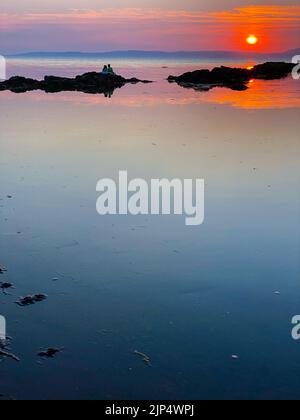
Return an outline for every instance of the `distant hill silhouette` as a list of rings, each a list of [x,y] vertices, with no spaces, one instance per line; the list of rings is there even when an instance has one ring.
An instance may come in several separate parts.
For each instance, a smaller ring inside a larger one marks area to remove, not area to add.
[[[137,50],[121,51],[95,52],[79,52],[74,51],[58,52],[32,52],[13,54],[7,54],[6,58],[76,58],[95,59],[99,58],[124,59],[160,59],[164,60],[171,59],[191,60],[200,59],[218,60],[243,59],[248,58],[259,59],[263,58],[266,59],[282,58],[290,60],[294,55],[300,55],[300,48],[293,50],[275,53],[257,53],[245,52],[223,51],[179,51],[175,52],[157,51],[142,51]]]

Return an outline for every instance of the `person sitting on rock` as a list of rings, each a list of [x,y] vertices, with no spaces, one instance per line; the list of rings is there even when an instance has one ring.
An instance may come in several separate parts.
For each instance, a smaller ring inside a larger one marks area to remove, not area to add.
[[[101,73],[104,74],[108,74],[108,69],[107,65],[104,65],[103,69]]]
[[[113,69],[109,63],[107,69],[108,74],[110,74],[114,75],[115,74]]]

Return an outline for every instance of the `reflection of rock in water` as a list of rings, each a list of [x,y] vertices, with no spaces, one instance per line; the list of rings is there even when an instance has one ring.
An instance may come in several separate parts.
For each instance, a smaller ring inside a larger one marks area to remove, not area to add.
[[[135,79],[137,78],[126,79],[118,75],[106,75],[94,72],[84,74],[76,76],[75,78],[71,78],[51,76],[45,76],[44,80],[40,81],[28,78],[16,76],[11,78],[8,80],[0,83],[0,91],[9,90],[15,93],[23,93],[28,91],[41,90],[50,93],[55,93],[65,91],[76,91],[91,94],[103,94],[107,97],[111,97],[115,89],[121,88],[127,84],[148,83],[151,81]]]

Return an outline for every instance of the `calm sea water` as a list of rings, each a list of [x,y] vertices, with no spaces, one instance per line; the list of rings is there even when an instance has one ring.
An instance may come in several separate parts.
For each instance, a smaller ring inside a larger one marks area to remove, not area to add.
[[[22,94],[1,92],[0,135],[0,265],[8,268],[7,275],[1,275],[0,281],[10,280],[15,286],[10,295],[0,294],[0,313],[6,317],[8,334],[12,339],[11,350],[21,358],[20,363],[4,359],[0,365],[0,392],[5,398],[24,399],[266,399],[299,398],[300,343],[291,339],[291,317],[300,313],[299,276],[300,227],[299,166],[299,131],[300,83],[289,79],[273,82],[254,81],[247,92],[218,89],[204,93],[187,90],[166,82],[166,76],[209,65],[204,63],[114,62],[114,67],[121,75],[153,79],[154,85],[130,85],[116,91],[110,99],[103,96],[78,93],[49,94],[38,92]],[[127,169],[130,177],[155,178],[206,178],[206,217],[204,225],[188,229],[180,216],[133,217],[129,216],[101,217],[96,214],[96,182],[103,177],[116,178],[120,169]],[[101,62],[46,61],[13,61],[8,64],[9,75],[19,74],[36,77],[52,74],[69,76],[103,67]],[[14,303],[18,297],[39,292],[46,293],[49,300],[22,309]],[[52,360],[40,360],[37,354],[41,348],[64,347],[64,351]],[[152,367],[147,366],[134,353],[135,349],[150,356]],[[239,360],[232,360],[231,355],[239,355]]]

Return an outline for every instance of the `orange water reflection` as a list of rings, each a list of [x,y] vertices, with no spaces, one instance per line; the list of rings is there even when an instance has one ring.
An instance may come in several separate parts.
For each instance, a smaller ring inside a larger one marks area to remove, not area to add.
[[[229,104],[235,107],[247,109],[279,109],[300,107],[300,98],[299,83],[290,79],[283,80],[274,82],[274,81],[251,80],[249,89],[244,92],[236,92],[225,89],[217,89],[210,92],[211,94],[209,98],[207,98],[209,102],[221,104]]]
[[[90,95],[82,93],[66,92],[51,94],[47,94],[43,92],[31,92],[24,94],[15,94],[8,92],[1,92],[1,98],[7,100],[14,99],[18,96],[26,100],[49,101],[62,101],[71,102],[75,104],[100,105],[114,105],[130,107],[150,107],[162,105],[177,106],[204,104],[206,103],[211,104],[226,105],[238,108],[247,109],[279,109],[300,107],[300,87],[298,82],[288,78],[288,79],[277,81],[272,81],[252,80],[248,90],[243,92],[234,91],[224,88],[217,88],[207,92],[200,92],[180,87],[175,84],[169,84],[166,82],[161,82],[146,86],[142,85],[134,86],[130,85],[114,92],[112,98],[107,98],[102,95]]]

